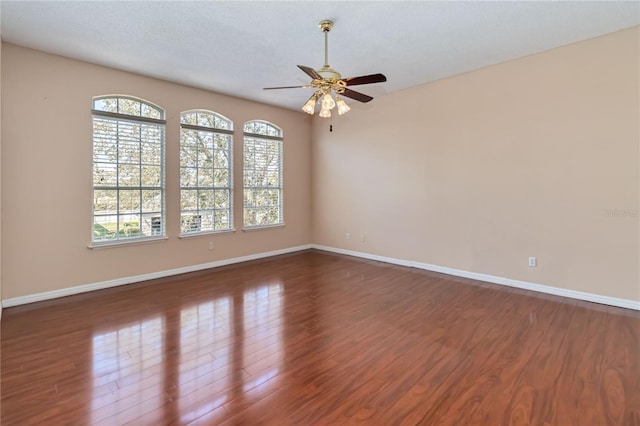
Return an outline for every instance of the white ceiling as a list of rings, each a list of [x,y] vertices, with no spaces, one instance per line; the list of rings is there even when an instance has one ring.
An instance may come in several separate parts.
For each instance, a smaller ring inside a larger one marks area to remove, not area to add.
[[[324,62],[324,39],[318,25],[319,20],[330,19],[336,23],[329,36],[329,63],[345,77],[383,72],[389,82],[354,88],[374,97],[640,24],[640,2],[580,1],[567,2],[397,1],[315,1],[311,2],[273,1],[6,1],[0,2],[1,36],[4,41],[86,61],[297,110],[312,93],[312,89],[262,91],[263,87],[307,84],[310,80],[296,65],[305,65],[318,69]]]

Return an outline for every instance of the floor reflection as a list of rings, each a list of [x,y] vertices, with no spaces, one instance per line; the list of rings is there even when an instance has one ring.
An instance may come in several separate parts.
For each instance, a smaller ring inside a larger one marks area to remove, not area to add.
[[[232,301],[230,297],[224,297],[183,309],[180,315],[180,351],[178,384],[179,388],[178,405],[180,421],[186,423],[191,422],[223,405],[228,399],[227,392],[229,388],[231,365],[231,347],[233,334],[232,313]],[[211,395],[221,395],[212,401]]]
[[[92,341],[92,361],[93,392],[91,412],[93,424],[102,421],[118,413],[124,413],[127,417],[131,416],[130,410],[137,410],[142,406],[151,406],[154,410],[162,405],[162,397],[164,360],[163,317],[155,317],[136,324],[95,335]]]
[[[273,384],[282,368],[283,356],[283,284],[276,282],[245,288],[212,300],[172,310],[135,324],[97,333],[92,340],[92,369],[93,389],[91,413],[92,424],[104,421],[141,422],[172,418],[183,424],[212,417],[227,404],[247,404],[260,397]]]
[[[282,326],[284,320],[282,316],[283,298],[283,287],[281,283],[266,284],[255,289],[245,291],[243,299],[243,320],[244,326],[243,369],[252,377],[243,384],[243,392],[259,387],[264,390],[269,386],[262,386],[278,374],[283,359],[282,338]]]

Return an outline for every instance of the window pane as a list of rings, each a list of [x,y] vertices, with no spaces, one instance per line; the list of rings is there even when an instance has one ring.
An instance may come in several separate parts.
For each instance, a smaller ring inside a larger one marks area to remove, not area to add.
[[[181,167],[180,182],[181,187],[196,187],[197,183],[197,168],[191,167]]]
[[[193,112],[194,113],[182,113],[181,116],[180,122],[186,124],[192,125],[196,125],[197,123],[197,113]]]
[[[141,235],[140,224],[140,215],[124,214],[126,215],[118,215],[118,238],[125,238],[138,237]]]
[[[111,214],[117,213],[118,191],[116,190],[94,190],[94,201],[93,206],[94,214],[98,215],[102,215]]]
[[[140,200],[141,192],[138,190],[119,190],[119,213],[140,213]]]
[[[156,212],[157,213],[151,213],[143,214],[142,217],[141,232],[143,236],[155,236],[164,234],[164,224],[163,219],[160,213]]]
[[[244,211],[244,221],[245,225],[250,226],[254,226],[257,224],[256,221],[256,209],[252,208],[245,208]]]
[[[141,192],[142,200],[142,212],[162,212],[162,190],[144,190]]]
[[[99,135],[99,140],[97,137],[97,133],[102,132],[106,132],[106,126],[98,124],[100,125],[94,126],[94,140],[93,157],[94,161],[99,162],[113,162],[117,161],[117,145],[111,141],[103,134]]]
[[[214,190],[198,190],[198,205],[199,209],[212,209],[214,206]]]
[[[102,216],[94,215],[93,237],[94,241],[101,241],[106,240],[115,239],[117,235],[117,215]]]
[[[245,206],[252,205],[255,203],[255,197],[254,190],[247,188],[245,188],[244,193],[244,204]]]
[[[160,111],[159,111],[155,108],[154,108],[147,104],[142,104],[141,107],[142,113],[140,114],[144,117],[156,119],[161,119],[162,117]]]
[[[94,101],[94,109],[102,111],[109,112],[117,113],[117,99],[111,98],[106,98],[104,99],[99,99]]]
[[[200,168],[198,172],[198,186],[201,187],[212,187],[214,184],[214,170],[209,168],[208,169],[204,168]]]
[[[268,210],[268,216],[267,220],[269,224],[275,224],[280,222],[279,215],[280,211],[278,207],[273,207]]]
[[[197,210],[198,207],[197,202],[197,190],[181,190],[181,210],[184,211],[186,210],[193,211]]]
[[[125,163],[136,164],[140,162],[140,145],[138,141],[132,140],[121,140],[118,147],[119,163]]]
[[[142,166],[141,174],[142,182],[142,186],[149,187],[156,187],[161,185],[161,180],[162,168],[159,166]]]
[[[180,165],[183,167],[198,167],[198,152],[197,147],[189,145],[181,145],[180,154]]]
[[[212,114],[204,113],[198,113],[197,116],[197,124],[198,126],[207,127],[211,127],[211,128],[215,127],[214,122],[214,117]]]
[[[215,213],[215,217],[216,229],[228,229],[230,226],[229,213],[228,211],[224,211],[216,210]]]
[[[199,232],[202,227],[202,219],[201,215],[195,214],[181,214],[181,233]]]
[[[280,177],[278,171],[270,171],[272,172],[268,172],[266,177],[267,179],[267,185],[272,186],[279,186],[280,182]]]
[[[231,139],[231,135],[225,135],[219,133],[215,135],[215,143],[216,149],[226,151],[230,150],[229,149]]]
[[[94,186],[102,187],[107,186],[117,186],[117,166],[114,164],[99,163],[95,163],[93,173],[94,183],[93,181]]]
[[[214,166],[218,168],[228,168],[229,164],[229,152],[225,150],[216,150],[214,154]]]
[[[216,190],[215,193],[215,208],[220,209],[228,208],[230,205],[230,192],[227,190]]]
[[[138,165],[122,164],[118,166],[118,182],[119,186],[124,186],[128,187],[135,186],[140,186],[140,166]]]
[[[231,130],[231,122],[227,120],[225,120],[221,118],[216,116],[215,125],[216,128],[219,129]]]
[[[213,167],[213,139],[211,134],[207,134],[204,132],[198,132],[198,163],[199,167]]]
[[[141,162],[144,164],[161,164],[162,160],[162,146],[160,143],[148,142],[143,142],[141,146]]]
[[[229,174],[228,170],[224,169],[215,169],[215,176],[214,185],[217,187],[229,186]]]
[[[211,231],[216,230],[215,225],[213,221],[214,219],[213,211],[207,210],[201,210],[200,209],[199,214],[201,218],[201,230],[204,231]]]
[[[135,100],[123,98],[118,98],[118,113],[123,114],[136,116],[140,116],[141,112],[141,103]]]

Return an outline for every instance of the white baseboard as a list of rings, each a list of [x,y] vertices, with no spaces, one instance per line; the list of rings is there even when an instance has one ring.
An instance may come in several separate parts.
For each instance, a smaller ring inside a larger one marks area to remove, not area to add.
[[[1,307],[9,307],[47,300],[108,288],[165,277],[229,265],[254,260],[310,249],[312,245],[303,245],[294,247],[244,256],[216,261],[208,263],[189,266],[145,274],[71,287],[63,289],[23,296],[2,300]]]
[[[393,264],[421,269],[487,282],[533,291],[592,302],[636,310],[640,311],[640,301],[629,300],[561,288],[545,285],[533,283],[485,274],[472,272],[430,264],[393,258],[337,248],[312,244],[312,248],[325,251]]]
[[[320,245],[309,244],[289,248],[255,254],[162,271],[71,287],[63,289],[6,299],[1,302],[1,307],[10,307],[108,288],[144,281],[213,268],[310,249],[315,249],[393,264],[421,269],[487,282],[554,295],[630,309],[640,311],[640,302],[549,286],[479,273],[472,272],[430,264],[400,259]]]

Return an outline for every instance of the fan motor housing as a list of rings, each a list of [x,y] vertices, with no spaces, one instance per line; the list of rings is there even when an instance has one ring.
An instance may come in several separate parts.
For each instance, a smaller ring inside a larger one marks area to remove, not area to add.
[[[342,78],[341,74],[333,69],[327,65],[325,65],[316,72],[324,79],[333,79],[338,80],[342,79]]]

